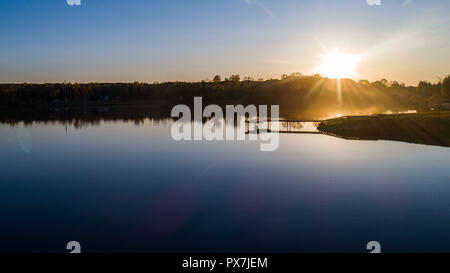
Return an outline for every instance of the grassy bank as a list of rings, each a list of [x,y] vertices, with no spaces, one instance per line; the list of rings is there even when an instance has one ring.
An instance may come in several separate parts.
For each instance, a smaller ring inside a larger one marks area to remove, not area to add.
[[[434,145],[450,147],[450,112],[441,112],[439,113],[398,114],[388,115],[352,116],[332,119],[321,122],[318,127],[320,131],[341,137],[351,139],[376,140],[388,140],[401,141],[420,144]]]

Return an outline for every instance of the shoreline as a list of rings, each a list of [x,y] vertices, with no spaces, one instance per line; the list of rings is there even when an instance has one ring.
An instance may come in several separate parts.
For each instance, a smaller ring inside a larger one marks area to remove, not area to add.
[[[369,116],[348,116],[326,120],[319,123],[318,130],[322,132],[346,139],[365,140],[382,140],[399,141],[418,144],[423,144],[437,146],[450,147],[450,111],[444,112],[417,113],[405,114],[377,114]]]

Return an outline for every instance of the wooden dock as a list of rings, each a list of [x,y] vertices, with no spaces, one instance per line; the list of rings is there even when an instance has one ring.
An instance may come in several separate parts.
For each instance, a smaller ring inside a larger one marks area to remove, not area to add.
[[[323,134],[323,132],[318,131],[320,130],[310,131],[292,130],[293,126],[290,125],[293,123],[319,123],[323,120],[297,120],[275,119],[257,119],[255,120],[247,120],[245,121],[247,125],[246,128],[246,134],[259,134],[262,132],[272,133],[295,134]],[[276,131],[271,129],[271,123],[276,122],[286,124],[286,130],[278,130]],[[261,123],[267,123],[267,128],[262,129],[258,128]],[[250,124],[255,124],[255,129],[250,131]]]
[[[285,131],[287,130],[281,131],[264,130],[260,130],[258,129],[259,130],[246,131],[246,134],[259,134],[263,132],[271,133],[288,134],[328,134],[320,131]]]
[[[307,122],[316,123],[324,121],[325,120],[293,120],[275,119],[266,119],[262,120],[256,119],[258,120],[247,120],[244,122],[249,123],[253,123],[270,122],[284,122],[291,123],[295,122],[298,123]]]

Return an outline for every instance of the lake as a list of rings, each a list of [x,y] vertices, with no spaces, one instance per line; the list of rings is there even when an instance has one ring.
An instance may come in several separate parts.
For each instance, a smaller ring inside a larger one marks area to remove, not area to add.
[[[278,151],[261,153],[258,141],[175,142],[170,136],[171,120],[146,120],[142,122],[101,121],[85,126],[60,123],[36,123],[26,126],[20,123],[15,126],[4,123],[0,125],[0,232],[0,252],[67,252],[66,245],[68,241],[80,241],[83,252],[367,252],[366,245],[368,241],[380,241],[383,252],[450,252],[450,148],[385,141],[346,140],[319,134],[281,134]]]

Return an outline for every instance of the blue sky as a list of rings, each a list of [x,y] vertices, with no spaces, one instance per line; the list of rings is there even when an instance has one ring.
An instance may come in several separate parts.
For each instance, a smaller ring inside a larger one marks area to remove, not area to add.
[[[216,74],[226,76],[235,73],[256,78],[277,78],[283,73],[298,71],[306,74],[313,73],[326,49],[331,50],[337,49],[363,57],[357,68],[358,75],[354,78],[366,78],[372,80],[386,78],[414,84],[421,79],[434,81],[450,72],[450,0],[383,0],[380,5],[368,5],[367,0],[189,0],[81,0],[81,5],[69,6],[65,0],[2,0],[0,4],[0,34],[2,38],[0,45],[0,82],[56,82],[66,80],[73,82],[129,82],[137,80],[144,82],[179,80],[193,81],[211,78]]]

